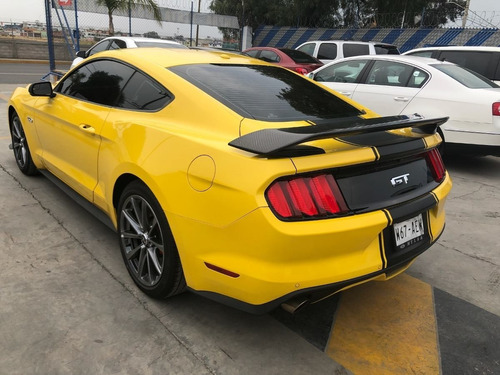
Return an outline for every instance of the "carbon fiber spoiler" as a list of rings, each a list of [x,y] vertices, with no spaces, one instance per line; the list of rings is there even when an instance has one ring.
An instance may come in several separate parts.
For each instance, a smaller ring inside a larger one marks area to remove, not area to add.
[[[425,134],[434,134],[439,126],[447,121],[448,117],[428,119],[421,118],[411,119],[407,116],[402,115],[400,116],[391,116],[368,119],[363,119],[359,117],[346,118],[335,120],[327,120],[314,123],[310,123],[314,126],[308,126],[273,129],[264,129],[253,132],[237,138],[228,143],[230,146],[260,155],[269,155],[277,152],[289,147],[315,140],[344,136],[406,128],[411,127]]]

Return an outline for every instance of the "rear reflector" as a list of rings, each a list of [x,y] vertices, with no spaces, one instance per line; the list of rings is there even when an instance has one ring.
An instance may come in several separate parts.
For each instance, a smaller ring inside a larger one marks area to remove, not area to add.
[[[204,262],[207,268],[211,269],[212,270],[223,274],[229,276],[233,278],[238,278],[240,275],[231,271],[227,270],[209,263],[205,262]]]
[[[492,115],[495,116],[500,116],[500,102],[496,102],[492,104]]]
[[[296,177],[285,180],[275,181],[269,188],[266,193],[266,197],[270,206],[278,217],[290,219],[322,218],[347,212],[348,208],[333,176],[328,174],[324,174],[312,177]]]
[[[440,152],[436,149],[433,149],[426,154],[426,158],[430,167],[431,170],[435,181],[440,183],[443,179],[445,175],[445,169],[444,164],[442,160]]]

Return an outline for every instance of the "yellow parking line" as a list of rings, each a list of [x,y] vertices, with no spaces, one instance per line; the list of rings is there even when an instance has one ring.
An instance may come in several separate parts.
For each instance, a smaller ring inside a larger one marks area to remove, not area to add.
[[[10,141],[11,137],[9,136],[2,136],[1,138],[0,136],[0,140],[5,140],[9,139]]]
[[[355,374],[369,375],[400,374],[406,373],[431,375],[440,373],[440,362],[432,286],[405,274],[385,282],[372,282],[347,290],[342,294],[326,353],[336,361]]]
[[[4,100],[4,101],[8,102],[9,98],[9,97],[5,95],[0,93],[0,99]]]

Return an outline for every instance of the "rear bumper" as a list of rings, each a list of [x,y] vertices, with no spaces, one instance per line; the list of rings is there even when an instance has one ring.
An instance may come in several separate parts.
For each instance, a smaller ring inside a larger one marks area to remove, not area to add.
[[[423,204],[412,202],[398,207],[393,212],[405,212],[400,218],[392,218],[391,210],[382,210],[346,217],[304,222],[283,222],[278,220],[267,207],[257,209],[228,226],[221,228],[175,216],[169,218],[178,247],[188,287],[196,293],[252,313],[264,313],[297,296],[318,299],[354,285],[375,279],[387,279],[406,269],[414,258],[429,248],[442,233],[445,223],[444,204],[451,187],[451,180],[447,175],[445,181],[423,200]],[[429,238],[400,256],[391,258],[388,235],[393,221],[426,212]],[[232,277],[208,268],[206,263],[219,267],[237,275]]]

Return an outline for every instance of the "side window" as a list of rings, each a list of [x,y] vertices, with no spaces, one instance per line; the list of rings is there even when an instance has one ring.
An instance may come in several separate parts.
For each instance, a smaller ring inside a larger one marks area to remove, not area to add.
[[[331,65],[323,69],[317,73],[314,79],[319,82],[338,82],[351,83],[356,82],[366,64],[367,64],[368,60],[355,60],[357,61],[344,62]]]
[[[314,56],[315,43],[308,43],[304,45],[297,49],[298,50],[302,52],[306,53],[312,56]]]
[[[490,78],[491,74],[489,71],[489,64],[491,60],[492,54],[487,52],[473,51],[449,51],[443,50],[440,55],[440,59],[444,59],[445,61],[449,61],[462,66],[470,69],[486,77]]]
[[[112,40],[108,48],[109,50],[113,50],[127,48],[126,43],[125,41],[117,39],[113,39],[115,40]]]
[[[136,71],[125,86],[118,101],[117,105],[122,108],[137,110],[158,110],[165,106],[168,102],[172,100],[172,95],[159,84],[143,74]]]
[[[362,55],[369,55],[369,46],[368,44],[348,43],[344,43],[343,46],[343,55],[344,57],[348,57]]]
[[[427,78],[427,73],[413,67],[413,66],[391,61],[375,61],[369,74],[366,83],[370,84],[381,85],[405,87],[421,87],[425,82]]]
[[[252,50],[245,52],[245,54],[251,57],[252,57],[256,58],[260,51],[258,50]]]
[[[415,68],[411,75],[408,83],[407,84],[408,87],[420,88],[421,87],[426,83],[429,77],[429,75],[425,72],[419,69]]]
[[[116,104],[124,85],[132,75],[135,70],[125,65],[114,61],[106,60],[93,61],[78,68],[67,77],[56,87],[55,91],[65,95],[92,102],[103,105],[112,106]]]
[[[319,49],[317,58],[321,60],[322,59],[333,60],[337,58],[337,44],[335,43],[321,43]]]
[[[96,53],[106,50],[110,42],[109,40],[105,40],[105,41],[100,42],[90,49],[88,53],[88,56],[91,56],[95,54]]]
[[[266,50],[262,50],[260,56],[258,57],[262,60],[269,62],[279,62],[280,60],[279,56],[275,53],[276,52]]]

